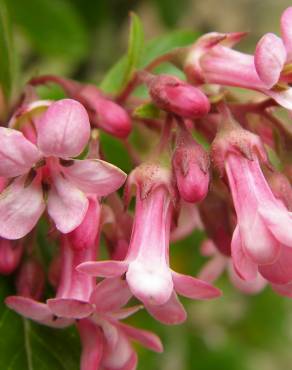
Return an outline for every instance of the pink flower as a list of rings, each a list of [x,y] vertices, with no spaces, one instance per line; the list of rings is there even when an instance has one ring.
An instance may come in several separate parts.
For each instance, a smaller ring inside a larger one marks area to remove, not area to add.
[[[266,279],[273,282],[284,283],[292,280],[290,264],[292,253],[292,236],[291,232],[292,222],[292,215],[287,209],[282,202],[276,199],[268,185],[263,174],[259,163],[258,156],[266,160],[266,155],[259,138],[255,135],[239,128],[234,127],[219,133],[213,144],[213,158],[220,165],[224,163],[237,217],[237,225],[234,232],[231,245],[233,262],[236,270],[242,278],[247,280],[256,278],[258,269]]]
[[[185,69],[190,79],[223,85],[235,86],[257,90],[273,98],[282,106],[288,109],[292,109],[292,89],[288,86],[291,81],[291,71],[290,66],[292,55],[292,38],[291,33],[292,7],[288,7],[283,13],[281,19],[281,29],[282,39],[271,33],[265,34],[257,44],[254,56],[242,53],[229,48],[234,42],[238,42],[240,37],[237,38],[230,34],[223,35],[214,33],[203,36],[194,46],[189,56],[187,57]]]
[[[0,137],[2,144],[2,148],[0,152],[0,176],[16,179],[2,192],[0,200],[0,236],[9,239],[17,239],[23,237],[33,229],[44,210],[47,202],[48,213],[55,223],[57,229],[63,233],[67,233],[75,229],[83,220],[87,211],[88,205],[87,192],[100,196],[107,195],[120,187],[125,180],[125,175],[122,171],[106,162],[96,159],[77,160],[71,158],[78,156],[84,149],[89,139],[90,133],[90,127],[87,113],[83,106],[74,100],[65,99],[51,104],[46,111],[37,122],[37,141],[36,145],[25,138],[21,132],[3,127],[0,128]]]
[[[93,316],[89,319],[80,320],[77,325],[81,338],[82,345],[81,370],[96,370],[100,368],[107,370],[130,370],[136,368],[137,360],[137,356],[129,340],[139,341],[145,347],[157,352],[162,352],[163,348],[159,338],[151,332],[135,328],[120,322],[120,320],[126,318],[139,310],[141,306],[122,308],[132,296],[125,281],[119,278],[112,279],[106,279],[97,285],[92,296],[92,302],[94,302],[96,308]]]
[[[172,271],[169,266],[169,239],[173,208],[173,198],[171,187],[171,172],[157,164],[150,163],[142,165],[132,172],[129,178],[128,192],[132,186],[137,186],[135,218],[128,253],[124,261],[107,261],[89,262],[81,264],[77,269],[93,276],[114,277],[126,274],[126,279],[132,293],[143,302],[147,310],[156,318],[165,323],[171,324],[180,322],[185,320],[185,311],[177,299],[175,291],[182,295],[195,299],[207,299],[214,298],[220,295],[220,291],[212,286],[200,280]]]

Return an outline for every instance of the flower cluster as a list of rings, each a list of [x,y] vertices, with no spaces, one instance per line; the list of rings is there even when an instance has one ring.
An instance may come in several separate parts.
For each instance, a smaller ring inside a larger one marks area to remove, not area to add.
[[[81,370],[135,370],[138,356],[131,344],[132,339],[154,351],[162,352],[162,344],[155,334],[120,322],[144,307],[158,321],[169,325],[183,323],[187,315],[178,295],[197,300],[218,298],[222,292],[211,284],[227,269],[231,282],[245,293],[256,294],[268,284],[279,294],[292,297],[292,127],[290,123],[292,106],[292,8],[288,8],[281,17],[281,38],[271,33],[264,35],[257,45],[253,56],[232,49],[244,37],[244,33],[206,34],[189,47],[175,50],[143,70],[137,71],[120,96],[109,96],[95,86],[55,76],[40,76],[32,79],[23,96],[12,110],[6,127],[0,127],[0,274],[15,274],[16,295],[7,297],[6,304],[18,313],[41,324],[56,328],[77,325],[82,345]],[[201,247],[201,254],[210,259],[196,277],[174,271],[170,265],[171,243],[184,238],[198,228],[203,229],[207,237]],[[121,141],[134,166],[128,176],[121,169],[106,161],[101,135],[103,131]],[[62,87],[68,98],[56,101],[45,101],[38,98],[37,85],[54,83]],[[49,261],[41,260],[36,235],[39,229],[46,227],[48,240],[54,241],[53,256]],[[151,68],[166,59],[180,66],[185,75],[185,81],[170,75],[156,75]],[[146,100],[135,97],[135,88],[145,84],[149,94]],[[108,253],[108,259],[100,259],[99,247],[101,235]],[[248,100],[244,100],[230,86],[249,90]],[[53,288],[54,296],[46,296],[44,287],[48,282]],[[127,139],[133,130],[143,145]]]

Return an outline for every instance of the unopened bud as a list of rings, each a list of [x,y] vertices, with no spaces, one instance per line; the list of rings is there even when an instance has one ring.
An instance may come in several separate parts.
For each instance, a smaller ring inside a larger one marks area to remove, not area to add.
[[[190,85],[176,77],[165,75],[158,75],[160,76],[147,77],[145,81],[149,89],[150,95],[154,102],[159,108],[171,113],[173,113],[186,118],[194,119],[205,116],[210,111],[210,104],[206,95],[199,89]]]
[[[26,297],[32,298],[38,301],[41,297],[44,289],[45,280],[45,276],[43,268],[37,260],[31,258],[27,260],[21,265],[20,270],[17,276],[16,280],[16,284],[17,294]]]
[[[0,274],[7,275],[8,275],[14,272],[18,266],[22,255],[23,249],[23,247],[21,243],[17,243],[13,241],[1,238],[0,239]]]
[[[182,130],[179,134],[177,147],[175,150],[172,161],[178,189],[182,199],[188,202],[198,202],[205,198],[208,191],[209,181],[209,174],[208,170],[209,166],[209,160],[208,155],[205,151],[191,136],[186,130]]]

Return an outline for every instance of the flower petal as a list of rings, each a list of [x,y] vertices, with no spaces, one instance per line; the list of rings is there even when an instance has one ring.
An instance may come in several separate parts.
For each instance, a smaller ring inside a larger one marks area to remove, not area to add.
[[[183,306],[178,299],[176,294],[173,293],[168,302],[162,305],[153,305],[145,304],[145,307],[152,317],[164,324],[171,325],[179,324],[185,321],[187,317],[186,311]]]
[[[272,283],[277,284],[286,284],[292,281],[292,268],[291,270],[292,262],[292,249],[284,246],[282,246],[280,255],[278,259],[272,264],[259,266],[259,271],[263,277]]]
[[[122,308],[114,312],[111,312],[111,318],[115,319],[116,320],[121,320],[125,319],[134,314],[140,310],[144,308],[144,306],[142,305],[137,305],[129,307],[123,308]]]
[[[84,107],[77,101],[70,99],[62,99],[50,105],[41,118],[37,128],[38,132],[38,146],[45,156],[54,156],[64,158],[74,157],[80,154],[88,142],[90,135],[90,125],[88,115]]]
[[[26,186],[25,183],[25,176],[17,179],[7,188],[0,194],[0,236],[7,239],[18,239],[23,237],[31,231],[36,224],[41,215],[45,209],[45,205],[41,188],[37,177],[32,181],[30,185]]]
[[[270,89],[271,90],[262,89],[261,91],[268,96],[269,96],[275,100],[278,104],[285,108],[289,110],[292,110],[292,88],[285,88],[287,89],[280,90],[274,89],[276,90]]]
[[[103,334],[99,326],[87,319],[78,321],[76,324],[79,332],[82,345],[82,349],[80,365],[80,370],[94,370],[99,369],[103,354],[104,346]]]
[[[256,294],[263,290],[267,284],[267,281],[258,273],[255,279],[251,280],[245,280],[241,279],[237,272],[235,271],[233,266],[232,263],[228,263],[228,272],[231,283],[238,289],[242,292],[246,294],[250,294],[251,295]]]
[[[8,128],[0,127],[0,140],[1,144],[0,149],[0,176],[10,178],[18,176],[27,173],[34,165],[40,158],[40,153],[35,145],[25,138],[21,132]]]
[[[89,159],[85,160],[75,160],[72,166],[64,167],[63,171],[68,179],[74,183],[78,188],[87,193],[93,193],[99,196],[105,196],[117,190],[122,186],[126,179],[126,174],[121,170],[117,167],[107,162],[97,159]]]
[[[92,314],[94,310],[94,306],[88,302],[70,298],[55,298],[53,299],[48,299],[47,304],[50,309],[56,316],[64,318],[80,319],[85,318]]]
[[[259,208],[259,213],[264,220],[265,223],[275,238],[281,243],[287,246],[292,247],[292,212],[290,212],[282,206],[277,207],[272,204],[266,204],[265,207]]]
[[[65,327],[71,325],[73,322],[73,320],[58,318],[52,313],[46,304],[38,302],[30,298],[19,296],[10,296],[6,298],[5,302],[9,308],[15,311],[19,314],[27,318],[31,319],[44,325],[59,328]]]
[[[237,272],[242,279],[247,280],[252,280],[256,278],[257,274],[257,265],[247,256],[242,247],[242,244],[238,224],[234,231],[232,239],[231,246],[232,259],[235,271]]]
[[[282,38],[284,42],[288,56],[288,61],[291,61],[292,55],[292,31],[291,27],[292,21],[292,7],[288,7],[282,14],[280,23],[281,25],[281,30]]]
[[[222,275],[227,264],[227,259],[224,257],[220,255],[216,255],[216,256],[212,258],[203,266],[198,275],[198,279],[199,278],[210,283],[212,283],[215,281]]]
[[[55,174],[53,180],[52,188],[50,189],[48,199],[48,212],[50,216],[54,221],[58,230],[59,230],[63,233],[69,233],[81,224],[86,214],[88,207],[88,200],[83,192],[78,189],[70,182],[60,174]]]
[[[90,301],[95,304],[96,310],[99,312],[111,312],[119,309],[123,306],[127,304],[130,299],[132,295],[129,289],[126,281],[119,277],[117,278],[109,278],[104,280],[97,285],[91,295]]]
[[[271,286],[274,291],[280,295],[283,296],[290,298],[292,298],[292,283],[288,283],[288,284],[279,285],[275,284],[272,284]]]
[[[80,264],[77,268],[78,271],[86,273],[92,276],[96,276],[100,277],[109,278],[117,277],[122,275],[127,271],[128,265],[127,263],[119,261],[94,261],[90,262],[87,262]]]
[[[219,289],[204,281],[190,276],[177,273],[173,271],[172,274],[175,289],[177,293],[186,297],[193,299],[198,299],[202,300],[206,299],[210,299],[218,297],[221,295],[221,291]]]
[[[281,39],[272,33],[266,33],[260,40],[257,45],[255,53],[255,57],[254,61],[256,70],[262,82],[269,88],[273,87],[278,81],[284,65],[286,60],[286,50],[284,45]]]
[[[159,337],[150,331],[138,329],[128,325],[119,322],[119,326],[123,331],[129,338],[138,342],[145,347],[149,349],[159,353],[163,352],[163,346]]]

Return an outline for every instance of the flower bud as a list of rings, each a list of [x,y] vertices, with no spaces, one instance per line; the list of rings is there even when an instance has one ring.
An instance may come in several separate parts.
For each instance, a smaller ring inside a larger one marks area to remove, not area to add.
[[[150,95],[154,102],[159,108],[171,113],[173,113],[186,118],[195,119],[206,115],[210,109],[210,104],[206,95],[199,89],[190,85],[187,83],[175,77],[167,75],[158,75],[160,76],[146,77],[146,83],[148,86]]]
[[[23,248],[22,244],[13,242],[13,241],[1,238],[0,239],[0,274],[7,275],[8,275],[14,272],[18,266],[22,255],[23,249]]]
[[[32,298],[38,301],[41,297],[44,289],[45,279],[45,275],[42,267],[39,262],[35,259],[32,258],[27,260],[21,265],[20,270],[17,276],[16,280],[16,284],[17,294],[21,296]]]
[[[187,202],[198,202],[205,198],[208,191],[209,179],[209,174],[208,170],[209,166],[209,159],[207,154],[203,148],[194,140],[188,132],[185,129],[180,132],[178,139],[178,143],[173,156],[172,161],[173,167],[180,196]]]
[[[289,211],[292,211],[292,188],[290,183],[287,177],[283,174],[279,172],[275,172],[269,175],[268,181],[272,191],[275,197],[283,202]]]

